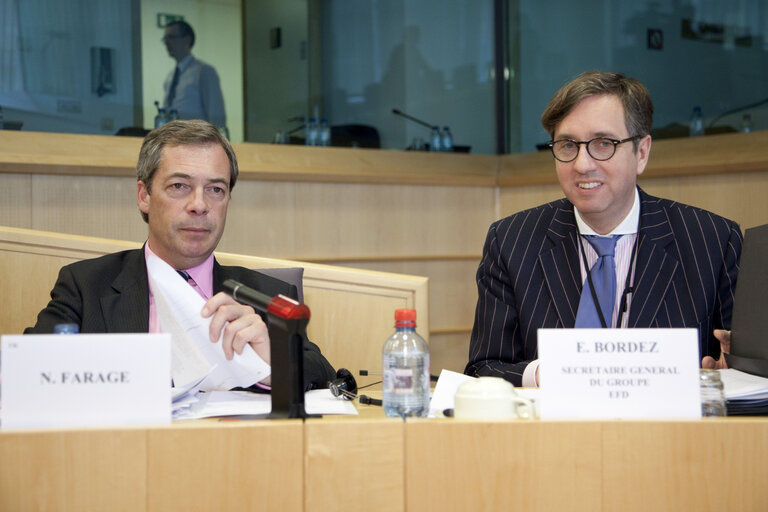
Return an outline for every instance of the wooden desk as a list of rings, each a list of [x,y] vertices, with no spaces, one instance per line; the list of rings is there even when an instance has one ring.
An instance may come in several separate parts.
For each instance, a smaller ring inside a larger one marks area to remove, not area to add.
[[[768,509],[768,420],[727,418],[684,422],[658,421],[545,422],[537,421],[476,422],[452,420],[428,421],[409,421],[406,425],[406,510],[417,510],[634,511],[763,511]]]
[[[0,438],[0,511],[48,510],[53,511],[116,511],[303,510],[302,462],[304,454],[304,427],[299,419],[269,422],[224,422],[206,421],[177,424],[169,427],[54,431],[2,432]]]
[[[509,421],[485,422],[448,419],[401,420],[382,417],[381,409],[368,408],[360,417],[327,417],[322,419],[250,422],[194,421],[165,427],[37,432],[0,432],[0,510],[122,510],[139,511],[250,510],[313,511],[338,510],[395,511],[413,510],[638,511],[765,511],[768,505],[768,418],[733,418],[692,421],[601,421],[597,422]]]

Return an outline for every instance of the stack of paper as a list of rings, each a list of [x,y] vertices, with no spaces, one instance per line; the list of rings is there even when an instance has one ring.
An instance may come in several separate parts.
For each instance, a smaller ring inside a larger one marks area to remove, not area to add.
[[[267,394],[260,394],[242,391],[214,391],[210,392],[198,392],[194,394],[188,394],[173,403],[173,419],[192,419],[212,417],[231,417],[249,419],[265,418],[271,411],[271,396]],[[356,415],[357,411],[351,401],[338,397],[334,397],[328,389],[320,389],[305,392],[305,409],[307,413],[320,415],[331,414],[343,414]]]
[[[728,415],[768,415],[768,379],[746,373],[733,369],[719,370],[724,387],[724,392],[727,404]]]

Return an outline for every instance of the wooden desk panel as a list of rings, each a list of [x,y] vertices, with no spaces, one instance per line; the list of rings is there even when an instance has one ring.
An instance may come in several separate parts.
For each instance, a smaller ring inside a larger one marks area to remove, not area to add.
[[[148,493],[146,476],[147,456],[146,433],[143,429],[109,430],[42,431],[28,432],[4,432],[0,434],[0,511],[54,510],[73,511],[144,511]]]
[[[247,422],[220,422],[209,420],[202,422],[185,423],[166,429],[152,429],[147,432],[148,461],[146,473],[148,493],[146,510],[150,512],[231,510],[240,512],[270,510],[303,511],[302,461],[304,456],[303,423],[299,420],[291,420]]]
[[[305,462],[305,512],[323,512],[329,510],[359,510],[369,512],[401,512],[405,510],[405,493],[404,424],[400,419],[340,418],[328,417],[321,420],[307,420],[305,427],[305,440],[307,448]],[[381,408],[372,413],[377,414]]]
[[[382,419],[380,410],[363,406],[360,417],[328,417],[310,421],[244,422],[189,421],[168,427],[66,431],[0,432],[0,510],[125,510],[129,511],[252,510],[320,511],[331,510],[399,511],[403,510],[648,511],[768,511],[768,418],[732,418],[696,421],[616,421],[584,422],[420,420]]]
[[[601,428],[599,423],[589,423],[521,421],[478,422],[455,420],[409,420],[406,424],[406,510],[485,511],[510,510],[532,511],[579,510],[590,511],[601,510],[601,462],[600,458]]]
[[[603,510],[638,510],[717,511],[731,510],[743,512],[768,510],[768,420],[729,418],[684,422],[603,422]]]

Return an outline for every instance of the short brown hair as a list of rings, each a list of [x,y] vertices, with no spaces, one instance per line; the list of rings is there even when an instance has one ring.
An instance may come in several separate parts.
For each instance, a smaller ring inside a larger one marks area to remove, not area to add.
[[[630,136],[640,135],[644,136],[649,134],[652,126],[653,104],[648,89],[637,79],[626,77],[619,73],[591,71],[582,74],[559,89],[550,101],[541,118],[542,125],[552,138],[558,125],[582,100],[595,95],[616,95],[622,103],[624,108],[625,124]],[[639,141],[634,141],[635,150]]]
[[[217,127],[205,121],[197,120],[183,120],[170,122],[152,131],[145,137],[140,152],[137,164],[137,181],[144,182],[148,193],[152,193],[152,181],[161,161],[163,147],[168,146],[195,146],[218,145],[222,147],[227,155],[230,167],[230,179],[229,188],[230,192],[234,188],[239,172],[236,156],[230,143],[219,131]],[[148,217],[145,213],[141,212],[143,219],[148,223]]]

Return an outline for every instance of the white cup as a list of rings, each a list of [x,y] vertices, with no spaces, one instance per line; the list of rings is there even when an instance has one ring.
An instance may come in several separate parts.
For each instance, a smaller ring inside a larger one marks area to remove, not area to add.
[[[529,419],[534,418],[534,406],[532,401],[517,394],[512,384],[505,380],[497,377],[480,377],[461,384],[455,394],[454,417],[459,418],[492,419],[499,419],[520,418]]]

